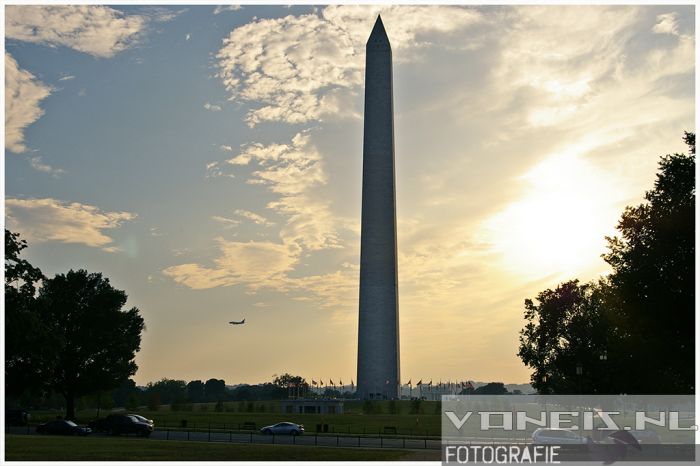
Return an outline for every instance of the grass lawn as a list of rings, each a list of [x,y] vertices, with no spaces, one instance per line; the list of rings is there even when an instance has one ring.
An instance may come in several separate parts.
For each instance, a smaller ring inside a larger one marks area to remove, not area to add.
[[[207,461],[245,461],[249,460],[284,461],[288,460],[303,461],[358,461],[439,460],[440,452],[419,452],[392,450],[380,450],[299,446],[222,444],[201,442],[165,441],[134,438],[91,438],[28,436],[18,435],[5,435],[5,461],[12,461]]]

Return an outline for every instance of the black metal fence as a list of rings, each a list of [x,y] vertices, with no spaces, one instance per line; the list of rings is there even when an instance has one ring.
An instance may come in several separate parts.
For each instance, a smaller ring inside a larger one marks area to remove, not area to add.
[[[216,427],[209,424],[204,426],[190,426],[157,427],[149,438],[160,440],[202,441],[224,443],[238,443],[268,445],[299,445],[333,447],[348,447],[403,449],[420,449],[437,450],[441,448],[441,438],[433,436],[406,436],[386,434],[309,433],[298,435],[261,434],[256,430],[244,430],[239,424]],[[29,424],[25,426],[6,427],[6,433],[15,434],[34,434],[36,430],[36,424]]]

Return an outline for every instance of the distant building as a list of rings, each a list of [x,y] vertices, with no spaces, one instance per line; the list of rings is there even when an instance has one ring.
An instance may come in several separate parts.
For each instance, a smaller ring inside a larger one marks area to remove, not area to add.
[[[280,412],[288,414],[343,414],[344,403],[342,400],[332,399],[291,399],[280,401]]]

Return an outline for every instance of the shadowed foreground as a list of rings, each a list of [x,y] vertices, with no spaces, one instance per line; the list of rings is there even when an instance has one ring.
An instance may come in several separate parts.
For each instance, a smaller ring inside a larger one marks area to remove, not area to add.
[[[130,461],[171,461],[175,460],[190,461],[245,461],[249,460],[284,461],[327,461],[337,460],[360,461],[377,460],[381,461],[412,460],[439,460],[439,451],[429,452],[311,447],[301,446],[216,444],[200,442],[163,441],[135,438],[83,438],[6,435],[5,456],[6,461]],[[428,457],[431,452],[433,457]]]

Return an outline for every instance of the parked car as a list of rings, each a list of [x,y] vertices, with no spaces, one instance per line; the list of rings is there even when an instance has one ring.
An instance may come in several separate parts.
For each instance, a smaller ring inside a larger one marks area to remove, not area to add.
[[[69,420],[54,420],[38,425],[35,431],[40,434],[65,435],[81,435],[85,436],[93,431],[88,427],[80,426]]]
[[[150,419],[148,419],[142,416],[135,414],[128,414],[126,415],[131,416],[142,422],[149,424],[152,426],[154,425],[154,421]]]
[[[154,425],[147,422],[143,422],[132,415],[123,415],[115,414],[102,419],[94,420],[88,425],[94,430],[100,432],[105,432],[111,435],[134,434],[147,437],[154,431]]]
[[[586,444],[586,439],[577,434],[577,433],[567,429],[539,428],[532,433],[533,444],[550,445],[579,445]]]
[[[277,424],[263,427],[260,431],[266,435],[276,434],[277,435],[281,434],[283,435],[287,434],[296,436],[304,433],[304,426],[300,424],[297,424],[289,422],[282,422]]]

